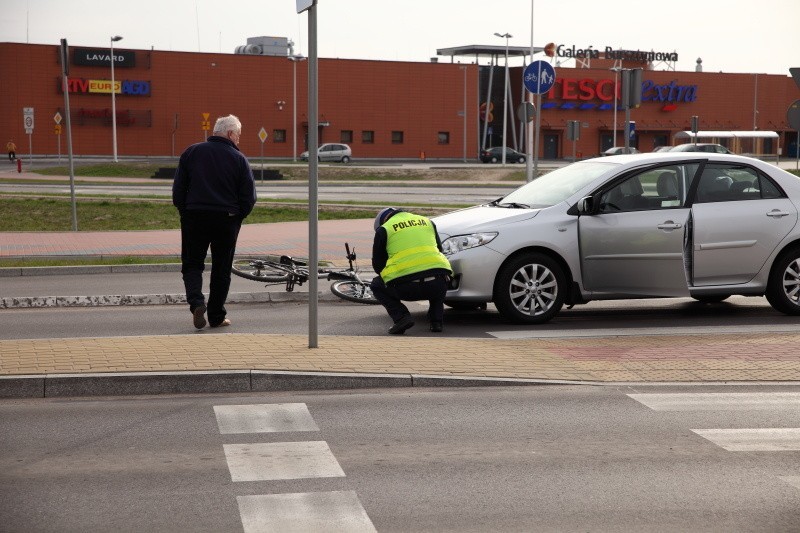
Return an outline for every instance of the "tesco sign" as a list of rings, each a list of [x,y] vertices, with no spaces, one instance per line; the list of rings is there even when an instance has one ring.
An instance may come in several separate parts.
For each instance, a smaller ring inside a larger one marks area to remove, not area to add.
[[[553,99],[586,101],[599,100],[606,102],[610,102],[621,97],[621,86],[618,84],[616,92],[614,79],[606,79],[596,80],[588,78],[557,78],[552,88],[546,94],[546,98]],[[659,84],[652,80],[647,80],[642,82],[642,102],[649,101],[665,103],[689,103],[697,100],[698,90],[697,85],[680,85],[674,80],[667,84]]]

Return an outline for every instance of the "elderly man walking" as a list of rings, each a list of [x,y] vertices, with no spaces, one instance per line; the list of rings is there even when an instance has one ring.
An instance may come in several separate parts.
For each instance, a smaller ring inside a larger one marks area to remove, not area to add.
[[[181,215],[181,247],[182,273],[187,297],[195,328],[202,329],[206,324],[206,310],[210,327],[230,326],[231,322],[226,316],[225,304],[230,286],[232,265],[237,239],[242,222],[252,210],[256,201],[254,178],[247,159],[238,149],[241,132],[241,123],[235,115],[217,118],[212,135],[204,142],[189,146],[181,156],[173,184],[173,203]],[[212,259],[208,302],[206,302],[202,289],[205,259],[210,246]]]

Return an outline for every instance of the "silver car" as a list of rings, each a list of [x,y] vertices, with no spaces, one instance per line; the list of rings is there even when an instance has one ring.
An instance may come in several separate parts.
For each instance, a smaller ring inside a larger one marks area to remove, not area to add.
[[[800,199],[800,178],[757,159],[725,154],[660,152],[647,154],[612,156],[578,162],[551,172],[490,203],[445,214],[434,219],[455,274],[446,302],[454,307],[477,307],[491,301],[505,318],[518,323],[540,324],[553,318],[563,306],[596,300],[653,297],[691,297],[704,302],[719,302],[732,295],[765,296],[777,311],[800,316],[800,227],[797,222]]]
[[[335,161],[345,163],[351,162],[352,152],[349,145],[338,143],[326,143],[319,146],[318,151],[318,161]],[[301,160],[307,161],[309,156],[308,150],[301,153]]]

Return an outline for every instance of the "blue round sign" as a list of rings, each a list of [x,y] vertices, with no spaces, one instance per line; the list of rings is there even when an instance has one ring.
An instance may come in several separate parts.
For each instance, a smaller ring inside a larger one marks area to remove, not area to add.
[[[523,81],[526,88],[529,92],[536,94],[540,94],[548,92],[554,84],[556,77],[554,68],[550,63],[540,60],[530,63],[525,69],[523,75]]]

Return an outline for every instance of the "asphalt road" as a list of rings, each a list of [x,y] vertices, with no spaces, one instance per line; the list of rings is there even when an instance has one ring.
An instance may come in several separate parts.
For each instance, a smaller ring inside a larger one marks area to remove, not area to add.
[[[0,501],[1,531],[82,531],[242,531],[242,522],[285,530],[281,517],[300,531],[310,531],[314,515],[336,531],[721,531],[795,532],[800,521],[800,429],[799,393],[788,387],[629,387],[546,386],[529,388],[395,390],[79,400],[0,400]],[[741,451],[733,444],[736,439],[747,441]]]
[[[563,310],[553,321],[539,326],[523,326],[510,324],[503,320],[491,304],[486,311],[466,311],[446,309],[444,337],[525,337],[606,335],[610,331],[623,335],[731,332],[798,331],[800,317],[790,317],[774,311],[764,298],[733,297],[719,304],[702,304],[691,299],[653,299],[595,302]],[[95,307],[12,309],[0,310],[0,339],[179,334],[194,331],[187,307],[176,305],[153,306]],[[1,292],[4,297],[169,294],[183,294],[183,287],[179,272],[46,276],[28,276],[1,278]],[[309,319],[307,303],[301,302],[230,304],[226,307],[235,327],[223,330],[206,330],[206,334],[227,333],[274,333],[307,334]],[[354,304],[334,299],[328,291],[328,282],[320,279],[318,288],[325,293],[319,307],[319,333],[323,335],[384,335],[391,322],[382,307]],[[427,302],[409,302],[409,307],[418,322],[406,335],[434,335],[427,330]],[[231,292],[261,292],[269,290],[285,296],[281,286],[265,287],[260,283],[233,277]],[[306,285],[297,288],[298,294],[308,290]]]

